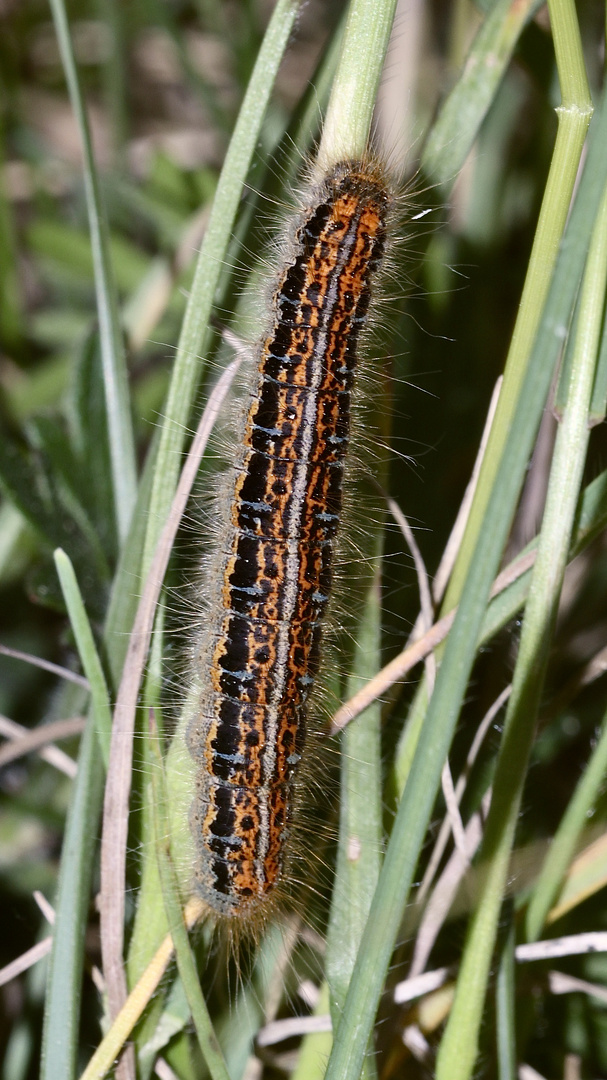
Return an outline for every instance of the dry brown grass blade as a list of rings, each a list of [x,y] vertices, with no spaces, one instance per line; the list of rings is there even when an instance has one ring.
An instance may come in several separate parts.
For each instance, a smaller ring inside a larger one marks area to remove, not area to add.
[[[38,749],[40,756],[48,763],[72,779],[77,775],[77,763],[63,751],[52,745]],[[29,729],[0,714],[0,734],[11,740],[19,739],[28,734]]]
[[[0,654],[19,660],[54,674],[67,681],[70,681],[86,689],[90,689],[88,681],[85,677],[37,656],[14,649],[0,643]]]
[[[482,838],[482,827],[480,814],[476,813],[467,822],[464,833],[464,853],[459,847],[455,847],[425,908],[418,931],[410,971],[412,977],[421,974],[425,967],[438,934],[448,916],[459,887],[469,868],[471,859],[478,847]]]
[[[388,664],[365,686],[340,707],[334,715],[331,727],[331,734],[338,732],[359,715],[374,701],[386,693],[394,683],[402,679],[435,648],[444,640],[452,627],[457,609],[454,609],[432,626],[420,639],[409,645]],[[515,560],[498,575],[491,590],[490,598],[496,597],[533,566],[536,553],[533,549]]]
[[[511,685],[509,684],[496,699],[483,718],[478,727],[467,755],[465,764],[455,786],[454,792],[458,807],[461,802],[467,781],[484,739],[497,715],[510,695]],[[447,815],[442,823],[420,887],[416,895],[416,902],[422,904],[431,886],[445,850],[451,829],[451,820]]]
[[[0,748],[0,768],[8,763],[57,741],[78,735],[83,731],[86,721],[85,717],[75,717],[52,722],[33,729],[25,729],[12,737],[10,742]]]
[[[434,617],[434,610],[427,569],[410,524],[395,500],[389,499],[388,504],[390,511],[401,529],[414,561],[420,596],[420,614],[416,622],[417,633],[431,629]],[[466,853],[464,828],[459,811],[458,802],[456,798],[448,759],[444,766],[441,781],[447,812],[455,842],[464,858]],[[426,677],[429,697],[431,696],[436,674],[436,665],[434,655],[430,653],[425,657]]]
[[[52,937],[47,937],[0,970],[0,986],[4,985],[24,972],[40,960],[50,953],[52,945]]]
[[[500,393],[503,377],[499,376],[493,390],[477,455],[471,476],[465,492],[454,524],[433,582],[433,600],[438,605],[442,599],[447,586],[466,526],[480,471],[484,457]]]

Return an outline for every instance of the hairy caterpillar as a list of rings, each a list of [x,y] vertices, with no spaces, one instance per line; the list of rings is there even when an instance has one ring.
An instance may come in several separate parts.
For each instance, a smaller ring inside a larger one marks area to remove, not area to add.
[[[305,742],[306,705],[319,665],[323,621],[331,591],[333,561],[341,509],[344,466],[349,444],[351,401],[360,332],[365,327],[373,280],[383,259],[392,196],[385,178],[377,168],[360,161],[344,161],[311,189],[308,205],[293,227],[292,252],[278,279],[272,302],[272,322],[259,351],[256,378],[227,480],[226,519],[218,524],[223,542],[209,574],[210,609],[194,662],[201,693],[186,736],[196,767],[196,794],[190,817],[196,852],[195,889],[216,913],[229,916],[254,914],[271,898],[282,873],[292,808],[294,780]]]

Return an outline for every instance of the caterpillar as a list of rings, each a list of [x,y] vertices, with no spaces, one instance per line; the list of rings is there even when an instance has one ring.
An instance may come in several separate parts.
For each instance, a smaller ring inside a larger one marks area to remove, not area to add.
[[[210,572],[208,614],[193,663],[201,691],[187,731],[187,745],[195,764],[195,795],[189,819],[196,852],[194,891],[220,916],[247,917],[264,909],[274,896],[284,870],[297,771],[306,740],[306,708],[319,666],[324,619],[331,594],[335,549],[341,513],[343,477],[350,438],[351,403],[360,334],[366,324],[373,283],[383,261],[392,198],[387,180],[378,168],[362,161],[343,161],[311,188],[306,208],[289,230],[291,253],[277,279],[271,307],[271,324],[257,353],[256,375],[226,481],[225,513],[218,530],[223,542]]]

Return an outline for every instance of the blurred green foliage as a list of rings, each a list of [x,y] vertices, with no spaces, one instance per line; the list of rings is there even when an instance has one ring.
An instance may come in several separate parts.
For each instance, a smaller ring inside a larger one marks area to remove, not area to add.
[[[51,555],[58,545],[69,554],[115,695],[112,662],[100,642],[119,556],[90,246],[78,139],[48,6],[38,0],[3,0],[0,17],[0,643],[73,668],[79,665]],[[373,363],[389,356],[393,419],[388,455],[389,489],[410,520],[430,575],[437,568],[473,466],[490,396],[507,352],[554,142],[556,87],[553,53],[545,14],[542,9],[523,29],[504,77],[492,90],[485,121],[455,187],[444,198],[433,188],[414,195],[414,211],[431,209],[419,224],[405,223],[405,241],[397,247]],[[68,11],[79,70],[91,120],[127,351],[138,462],[143,469],[161,414],[185,303],[226,146],[263,36],[268,5],[254,0],[73,0]],[[531,852],[554,834],[590,754],[605,708],[604,679],[583,675],[606,644],[607,545],[601,535],[578,558],[565,582],[517,845]],[[292,195],[289,186],[319,129],[323,62],[345,7],[339,0],[305,6],[285,59],[244,195],[234,244],[221,277],[209,360],[222,364],[221,326],[251,335],[253,302],[242,291],[250,272],[258,297],[260,268],[272,262],[271,239]],[[33,753],[0,771],[0,968],[50,932],[31,896],[36,888],[52,900],[72,780]],[[411,173],[438,103],[453,85],[486,4],[433,2],[404,8],[397,25],[395,66],[409,64],[407,82],[385,123],[395,143],[404,130]],[[607,1076],[605,1002],[581,993],[559,996],[549,993],[546,964],[516,970],[516,1031],[519,1056],[546,1077],[564,1076],[564,1059],[580,1060],[580,1076]],[[295,994],[305,974],[320,984],[322,960],[314,938],[303,935],[283,972],[275,943],[266,941],[235,996],[223,956],[212,953],[201,980],[234,1080],[242,1075],[268,999],[284,979],[277,1009],[283,1017],[303,1010]],[[38,1075],[45,960],[0,990],[0,1052],[5,1080],[28,1080]],[[83,691],[3,654],[0,658],[0,714],[29,728],[85,710]],[[382,587],[382,654],[387,661],[402,647],[420,609],[415,574],[400,531],[391,523],[385,533]],[[478,657],[450,758],[456,775],[483,715],[511,677],[518,629],[510,623]],[[161,698],[172,716],[171,687],[183,649],[183,582],[193,563],[191,528],[184,530],[171,571],[169,613],[171,628]],[[554,426],[549,412],[510,540],[510,556],[534,536],[540,523]],[[166,996],[165,1039],[156,1042],[181,1080],[201,1075],[179,982]],[[428,1075],[403,1045],[402,1028],[416,1018],[385,1002],[378,1037],[380,1077]],[[578,11],[591,89],[596,96],[602,79],[603,12],[594,0],[583,0]],[[391,826],[390,768],[414,690],[407,686],[384,707],[385,820]],[[494,767],[498,738],[493,730],[473,768],[461,808],[465,819],[478,809]],[[603,891],[574,906],[555,926],[558,934],[607,929]],[[308,918],[316,934],[326,931],[334,843],[328,843]],[[85,975],[80,1066],[100,1037],[98,993]],[[456,964],[465,925],[461,918],[443,928],[432,955],[431,966]],[[559,960],[559,969],[605,987],[604,956]],[[587,483],[606,466],[605,431],[598,425],[592,432],[586,468]],[[128,887],[138,886],[141,792],[136,786]],[[483,1046],[483,1075],[497,1076],[493,1006],[488,1004]],[[268,1078],[291,1071],[296,1058],[270,1048],[260,1051]],[[99,961],[97,920],[92,904],[85,945],[90,964]],[[593,836],[606,832],[607,801],[602,793],[591,812]],[[514,883],[515,908],[522,907],[533,868]],[[396,955],[394,978],[405,974],[411,948],[405,943]],[[406,35],[415,35],[421,26],[415,53],[406,58]],[[433,1050],[440,1032],[425,1032]],[[77,742],[61,744],[75,758]]]

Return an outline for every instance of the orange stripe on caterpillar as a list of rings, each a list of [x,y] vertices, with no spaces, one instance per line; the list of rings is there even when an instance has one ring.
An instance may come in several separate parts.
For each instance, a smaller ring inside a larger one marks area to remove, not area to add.
[[[335,544],[340,519],[344,468],[350,436],[351,396],[356,367],[358,339],[366,321],[373,279],[383,258],[391,197],[384,176],[360,161],[342,162],[311,191],[308,207],[295,224],[291,258],[280,275],[272,302],[272,324],[259,353],[257,380],[235,452],[226,521],[219,524],[224,543],[210,587],[209,617],[195,666],[202,688],[197,710],[188,727],[188,747],[197,765],[196,792],[190,821],[196,848],[195,890],[219,915],[252,915],[269,901],[282,874],[292,810],[294,779],[305,744],[306,705],[319,665],[323,621],[330,595]]]

